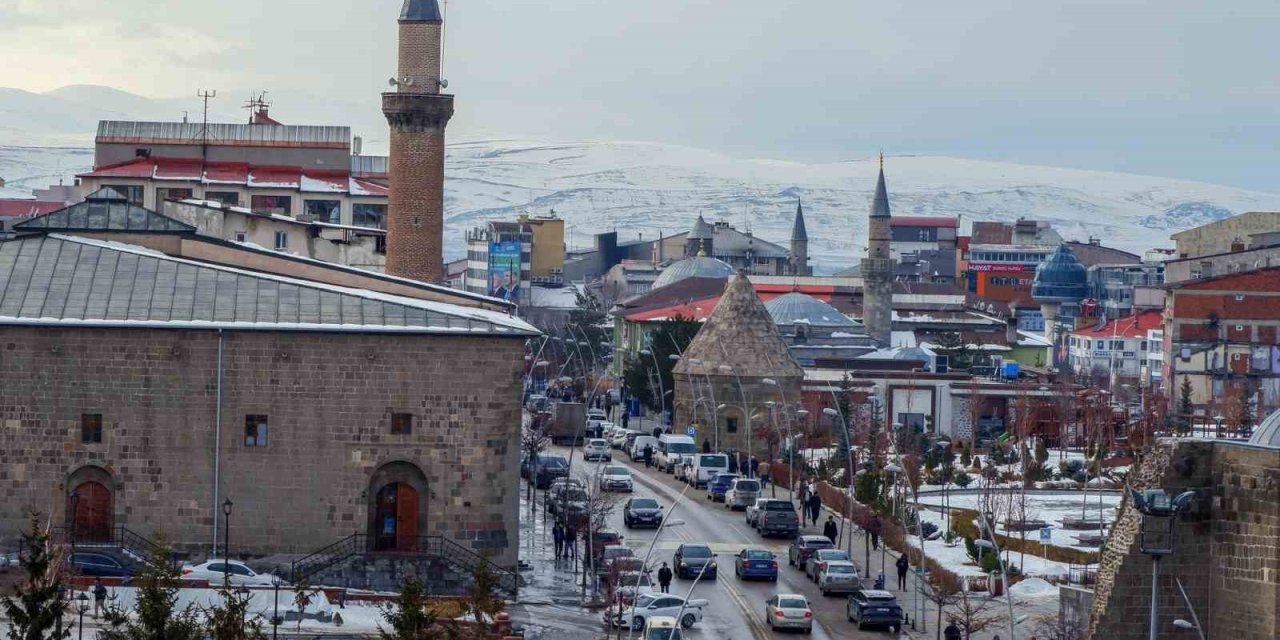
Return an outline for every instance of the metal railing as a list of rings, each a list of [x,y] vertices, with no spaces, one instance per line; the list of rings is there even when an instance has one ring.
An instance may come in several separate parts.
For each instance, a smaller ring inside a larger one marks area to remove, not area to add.
[[[138,565],[148,565],[162,568],[166,563],[175,568],[179,562],[170,551],[156,544],[149,539],[121,525],[109,529],[106,536],[89,536],[77,535],[73,540],[66,527],[55,527],[50,530],[50,544],[67,545],[73,550],[98,551],[109,550],[118,551],[125,556],[123,559]],[[19,554],[23,552],[25,543],[20,539]]]
[[[486,558],[447,538],[440,536],[422,536],[414,538],[412,547],[392,550],[375,550],[375,539],[366,534],[356,533],[315,551],[293,562],[291,569],[291,579],[295,584],[307,579],[356,555],[373,554],[418,558],[439,559],[461,573],[472,576],[480,566],[485,565],[493,579],[497,590],[514,597],[517,591],[519,576],[513,571],[494,564]]]

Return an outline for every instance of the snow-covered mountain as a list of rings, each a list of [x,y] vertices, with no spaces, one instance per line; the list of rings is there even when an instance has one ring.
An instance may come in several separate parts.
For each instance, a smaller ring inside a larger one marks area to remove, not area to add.
[[[622,241],[688,230],[698,213],[751,229],[757,237],[787,245],[797,197],[803,200],[810,238],[810,253],[819,272],[830,272],[856,263],[866,239],[866,215],[878,164],[871,158],[823,164],[731,157],[710,151],[667,144],[632,142],[549,142],[524,139],[487,139],[451,143],[446,168],[446,253],[450,259],[464,255],[463,232],[488,220],[509,219],[520,213],[546,213],[552,208],[565,219],[570,246],[588,247],[595,232],[617,229]],[[1169,233],[1248,210],[1280,209],[1280,195],[1188,181],[1136,175],[929,156],[890,156],[884,161],[894,214],[960,216],[965,227],[974,220],[1012,221],[1024,217],[1048,220],[1068,239],[1100,238],[1104,243],[1137,252],[1156,246],[1169,246]],[[152,100],[103,87],[76,86],[38,94],[0,88],[0,176],[9,181],[0,197],[17,196],[88,169],[92,162],[91,142],[98,118],[173,119],[188,102]],[[291,118],[289,110],[272,112],[286,122],[325,123],[324,119]],[[368,122],[381,117],[374,108]]]

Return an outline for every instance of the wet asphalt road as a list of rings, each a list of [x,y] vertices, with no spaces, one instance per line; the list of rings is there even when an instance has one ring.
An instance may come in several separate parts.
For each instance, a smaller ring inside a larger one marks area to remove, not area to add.
[[[746,524],[743,512],[730,510],[706,499],[706,491],[691,488],[657,469],[645,469],[642,463],[631,463],[615,449],[613,462],[631,467],[635,484],[634,495],[653,497],[666,507],[670,518],[685,524],[666,528],[654,547],[648,563],[655,568],[665,561],[670,565],[676,548],[680,543],[707,543],[717,555],[719,578],[713,581],[703,580],[694,586],[692,580],[675,579],[670,590],[674,594],[685,596],[693,587],[692,598],[709,600],[703,621],[687,634],[687,638],[737,640],[805,636],[799,631],[771,631],[764,620],[764,600],[777,593],[797,593],[806,595],[815,614],[812,638],[889,638],[892,634],[886,630],[858,631],[845,617],[845,596],[823,597],[815,584],[805,576],[802,569],[788,566],[787,551],[790,540],[760,537]],[[770,549],[779,558],[779,581],[744,581],[736,577],[733,570],[734,554],[747,546]],[[609,524],[623,534],[625,544],[643,558],[656,537],[653,529],[628,529],[622,524],[621,501]],[[574,452],[574,476],[596,467],[596,463],[582,463],[579,450]],[[862,537],[854,537],[854,558],[859,567],[863,566]],[[880,556],[872,553],[873,573],[880,570]],[[568,448],[557,448],[556,452],[568,456]],[[816,528],[808,527],[804,533],[821,533]],[[777,498],[785,498],[787,494],[778,488]]]

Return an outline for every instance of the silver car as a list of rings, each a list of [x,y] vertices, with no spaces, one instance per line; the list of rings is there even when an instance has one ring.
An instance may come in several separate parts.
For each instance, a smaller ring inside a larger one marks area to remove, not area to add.
[[[587,441],[583,449],[583,459],[587,461],[598,460],[611,461],[611,452],[608,444],[604,439],[594,438]]]
[[[750,478],[736,478],[726,492],[724,502],[726,507],[732,510],[745,509],[753,505],[759,497],[761,488],[759,480]]]
[[[848,593],[861,588],[858,571],[853,562],[841,561],[830,561],[818,571],[817,583],[821,593],[825,596],[835,593]]]

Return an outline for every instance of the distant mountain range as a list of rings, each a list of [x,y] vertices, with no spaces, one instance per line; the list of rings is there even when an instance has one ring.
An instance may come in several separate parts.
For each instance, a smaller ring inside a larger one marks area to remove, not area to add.
[[[544,214],[553,209],[566,220],[569,245],[587,248],[595,232],[616,229],[622,241],[686,231],[700,211],[711,220],[723,219],[766,240],[787,245],[797,198],[803,202],[810,238],[810,254],[819,272],[831,272],[853,264],[861,257],[866,236],[866,215],[878,165],[872,158],[820,164],[760,159],[742,159],[677,145],[634,142],[545,142],[517,139],[491,139],[451,143],[446,168],[446,244],[448,257],[461,257],[463,231],[489,220],[510,219],[519,213]],[[894,214],[960,216],[964,226],[975,220],[1012,221],[1022,217],[1048,220],[1068,239],[1100,238],[1103,243],[1136,252],[1170,244],[1170,233],[1249,210],[1280,209],[1280,195],[1182,180],[1126,174],[927,156],[888,157],[884,162]],[[0,88],[0,175],[10,182],[0,196],[18,195],[88,168],[92,161],[91,142],[99,118],[177,120],[193,100],[153,100],[104,87],[72,86],[42,94]],[[380,113],[359,114],[360,122],[342,121],[379,138],[386,130],[376,129]],[[310,120],[276,109],[272,114],[286,123],[338,124],[327,120]],[[217,121],[240,121],[244,116],[219,112]]]

